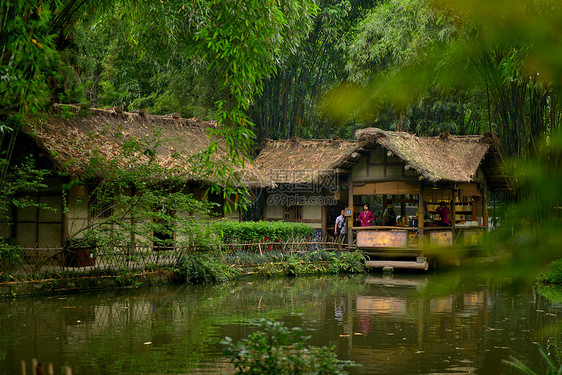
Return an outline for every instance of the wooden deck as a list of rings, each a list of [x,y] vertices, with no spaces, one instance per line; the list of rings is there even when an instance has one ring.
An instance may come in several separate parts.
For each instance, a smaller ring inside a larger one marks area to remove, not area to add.
[[[368,258],[366,265],[373,268],[390,269],[398,268],[403,269],[415,269],[427,271],[433,259],[428,259],[428,249],[432,254],[437,250],[451,248],[454,244],[475,245],[485,232],[485,227],[458,227],[454,229],[450,227],[431,227],[427,228],[382,226],[372,226],[370,227],[355,227],[351,228],[355,238],[357,249],[362,250]],[[459,263],[457,258],[454,263]]]

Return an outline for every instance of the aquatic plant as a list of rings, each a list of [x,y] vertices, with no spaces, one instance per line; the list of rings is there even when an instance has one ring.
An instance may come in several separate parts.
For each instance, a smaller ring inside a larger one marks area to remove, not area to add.
[[[362,252],[357,250],[353,252],[344,252],[333,254],[330,258],[330,268],[331,272],[336,273],[341,272],[354,273],[358,273],[365,272],[366,268],[365,263],[365,257]]]
[[[226,337],[221,343],[226,346],[225,352],[237,370],[237,374],[309,374],[328,375],[347,374],[343,367],[357,365],[352,362],[339,360],[331,347],[316,347],[307,343],[310,337],[305,335],[300,327],[286,327],[283,322],[278,322],[266,319],[262,319],[252,324],[259,329],[242,340],[235,343],[230,337]]]
[[[283,270],[287,276],[297,276],[305,274],[311,274],[317,271],[319,269],[316,268],[310,263],[306,260],[306,257],[300,257],[296,255],[292,255],[283,262]]]
[[[225,282],[234,279],[239,273],[238,269],[230,266],[222,261],[220,255],[210,252],[198,252],[196,253],[185,254],[179,261],[176,274],[179,279],[191,283],[204,283]]]
[[[317,250],[304,254],[306,255],[306,259],[311,262],[324,261],[329,261],[330,257],[332,253],[327,251],[324,249],[319,249],[321,250]]]
[[[548,366],[544,374],[549,375],[562,375],[562,364],[557,364],[553,358],[541,347],[539,347],[540,353],[545,360]],[[531,375],[537,375],[543,372],[538,372],[533,370],[529,367],[522,361],[512,356],[510,361],[503,361],[507,364],[511,366],[519,371],[524,374]]]

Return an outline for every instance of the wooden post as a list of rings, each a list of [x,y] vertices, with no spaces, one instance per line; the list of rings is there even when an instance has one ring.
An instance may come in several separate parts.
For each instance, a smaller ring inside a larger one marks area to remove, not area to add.
[[[328,216],[327,211],[327,207],[326,205],[322,205],[321,210],[322,233],[322,237],[323,239],[327,238],[328,233],[328,229],[327,216]]]
[[[456,183],[453,183],[452,189],[451,210],[451,214],[452,218],[450,218],[451,222],[452,234],[453,234],[452,243],[454,246],[455,238],[455,234],[456,214],[456,202],[455,198],[456,192]]]
[[[488,228],[488,217],[487,196],[487,185],[485,181],[484,181],[483,185],[482,194],[482,213],[483,221],[482,225],[484,228]]]
[[[351,246],[353,245],[353,233],[352,229],[354,222],[354,212],[353,207],[354,209],[353,200],[353,186],[351,174],[349,174],[348,177],[348,207],[352,208],[352,213],[348,220],[348,245]]]
[[[406,196],[404,195],[400,195],[400,206],[401,224],[405,223],[405,225],[408,225],[408,218],[406,210],[406,200],[405,202]],[[406,220],[404,223],[404,218],[406,218]]]
[[[32,375],[43,375],[42,368],[42,365],[36,360],[38,359],[32,359]],[[39,367],[40,365],[41,367]]]
[[[424,199],[424,185],[421,179],[419,182],[419,186],[418,209],[418,245],[419,249],[423,249],[424,221],[425,212]]]

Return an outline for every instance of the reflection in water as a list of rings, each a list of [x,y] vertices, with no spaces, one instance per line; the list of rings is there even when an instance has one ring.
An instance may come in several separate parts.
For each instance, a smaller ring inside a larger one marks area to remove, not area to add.
[[[530,289],[515,295],[501,285],[491,285],[486,282],[465,284],[461,277],[445,281],[435,275],[418,275],[386,277],[369,275],[350,277],[311,277],[291,279],[253,280],[213,286],[176,286],[114,291],[105,293],[0,301],[0,373],[20,373],[20,361],[37,358],[44,362],[53,362],[56,369],[63,365],[70,365],[76,374],[201,373],[232,373],[233,369],[222,354],[221,339],[226,335],[236,340],[246,337],[253,328],[247,322],[260,317],[282,319],[289,325],[297,325],[309,330],[314,345],[333,345],[339,358],[357,361],[362,367],[348,369],[353,374],[473,374],[507,374],[511,370],[502,361],[514,354],[539,372],[545,368],[535,344],[540,343],[551,353],[559,353],[560,335],[555,332],[546,337],[539,337],[538,332],[556,322],[561,306],[550,303]],[[440,290],[457,290],[443,294]]]

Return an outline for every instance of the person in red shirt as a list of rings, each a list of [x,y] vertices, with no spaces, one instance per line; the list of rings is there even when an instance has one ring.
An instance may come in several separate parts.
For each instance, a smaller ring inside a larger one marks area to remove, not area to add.
[[[371,226],[371,224],[375,219],[374,215],[373,214],[369,209],[369,205],[365,203],[364,208],[364,210],[360,213],[358,219],[361,224],[362,228],[364,226]]]
[[[438,203],[440,205],[436,210],[440,217],[439,225],[444,226],[449,226],[450,224],[450,213],[449,209],[445,203],[445,202],[442,201]]]

